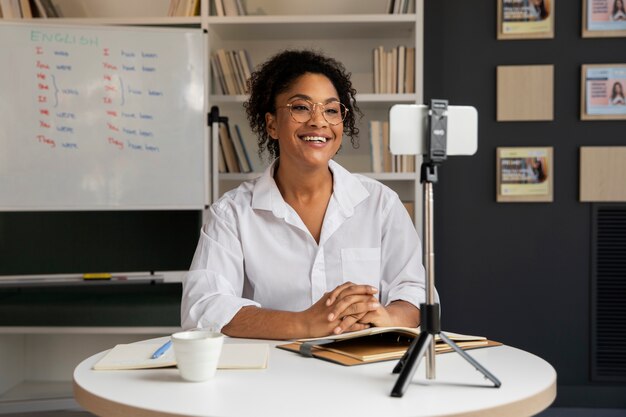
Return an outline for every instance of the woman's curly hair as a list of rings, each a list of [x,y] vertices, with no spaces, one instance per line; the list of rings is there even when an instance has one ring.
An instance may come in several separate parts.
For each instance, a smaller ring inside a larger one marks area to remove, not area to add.
[[[312,73],[324,75],[330,80],[338,93],[340,102],[346,106],[348,112],[344,121],[344,134],[350,138],[353,147],[358,148],[358,136],[359,130],[356,126],[356,114],[363,116],[355,101],[356,90],[352,86],[350,75],[341,63],[316,51],[306,50],[285,50],[275,55],[255,70],[248,81],[247,86],[250,96],[244,105],[251,128],[258,136],[259,154],[261,158],[266,148],[269,153],[271,160],[280,157],[279,142],[271,138],[267,132],[265,116],[268,112],[274,114],[276,110],[275,103],[276,96],[288,89],[292,82],[306,73]]]

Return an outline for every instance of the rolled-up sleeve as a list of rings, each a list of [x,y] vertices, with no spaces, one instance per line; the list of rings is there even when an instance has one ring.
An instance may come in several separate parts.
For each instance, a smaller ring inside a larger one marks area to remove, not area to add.
[[[382,305],[389,305],[392,301],[403,300],[409,302],[419,308],[420,304],[425,302],[425,275],[422,260],[422,249],[420,241],[411,219],[401,201],[396,197],[390,203],[383,216],[384,220],[382,234],[382,243],[381,254],[382,260],[381,301]]]
[[[243,255],[241,245],[235,224],[233,211],[226,202],[222,201],[211,206],[207,222],[202,229],[196,251],[189,271],[183,279],[183,291],[181,305],[181,325],[184,329],[197,328],[209,328],[215,331],[221,331],[222,327],[229,323],[236,314],[242,307],[251,305],[260,307],[260,304],[242,297],[245,277]]]

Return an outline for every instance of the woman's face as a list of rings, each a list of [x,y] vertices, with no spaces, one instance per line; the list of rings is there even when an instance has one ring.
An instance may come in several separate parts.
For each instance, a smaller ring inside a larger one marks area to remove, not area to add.
[[[620,83],[616,83],[614,86],[614,90],[616,94],[618,94],[623,95],[623,91],[622,86]]]
[[[532,3],[537,7],[541,5],[543,1],[544,0],[532,0]]]
[[[615,3],[616,8],[619,10],[623,10],[623,0],[616,0]]]
[[[319,168],[321,166],[327,166],[328,162],[338,151],[342,141],[343,131],[343,122],[333,126],[324,118],[320,104],[313,107],[314,111],[309,121],[301,123],[292,118],[289,107],[284,107],[288,104],[311,102],[331,105],[339,102],[339,96],[332,82],[325,75],[310,73],[306,73],[293,81],[287,90],[278,95],[275,100],[276,114],[266,113],[267,131],[271,138],[279,141],[281,166],[285,162],[290,165],[305,169]]]

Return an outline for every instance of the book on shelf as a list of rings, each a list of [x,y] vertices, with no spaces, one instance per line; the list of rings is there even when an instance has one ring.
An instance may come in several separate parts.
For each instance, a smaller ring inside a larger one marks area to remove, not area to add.
[[[211,7],[210,14],[216,16],[242,16],[247,14],[242,1],[240,0],[211,0]]]
[[[8,19],[16,18],[19,17],[15,15],[13,8],[12,0],[0,0],[0,8],[1,12],[0,12],[3,18]]]
[[[371,154],[372,167],[371,168],[372,172],[377,173],[383,172],[383,157],[382,134],[381,130],[382,126],[381,122],[376,120],[370,120],[369,123]]]
[[[374,78],[373,83],[375,93],[380,94],[415,93],[415,48],[400,45],[386,52],[382,46],[375,47],[372,54],[373,58]]]
[[[248,173],[253,171],[251,161],[248,154],[246,145],[240,130],[239,126],[235,124],[234,127],[237,138],[233,139],[239,162],[243,172]]]
[[[235,136],[234,137],[228,123],[220,123],[219,131],[220,151],[220,156],[224,159],[219,161],[219,172],[240,173],[247,173],[252,172],[252,167],[242,135],[239,126],[234,125]]]
[[[383,161],[383,172],[393,172],[392,167],[392,155],[390,149],[389,121],[382,121],[382,139]]]
[[[238,95],[245,94],[247,90],[247,82],[251,75],[252,71],[252,65],[246,50],[230,51],[219,48],[211,58],[211,64],[214,76],[216,79],[215,85],[220,87],[222,94],[229,95]]]
[[[420,328],[394,327],[374,327],[364,330],[337,335],[332,335],[325,337],[297,340],[290,343],[276,346],[279,348],[286,350],[348,366],[400,359],[404,354],[413,340],[420,332]],[[498,346],[502,343],[489,340],[484,337],[447,332],[443,332],[463,350]],[[437,354],[451,352],[451,348],[437,337],[435,337],[435,350]]]
[[[222,71],[218,61],[217,54],[214,54],[210,59],[211,66],[213,77],[215,89],[221,91],[222,94],[226,94],[227,88],[225,82],[224,75]]]
[[[230,129],[227,123],[219,123],[219,134],[220,146],[222,150],[226,164],[226,168],[227,172],[232,173],[237,173],[241,172],[241,170],[232,138],[230,134]]]
[[[60,13],[58,8],[53,4],[52,0],[35,0],[36,2],[40,2],[43,8],[45,13],[44,17],[51,18],[57,18],[62,17],[61,13]]]
[[[402,14],[413,13],[413,4],[415,0],[387,0],[386,13],[391,14]]]
[[[21,17],[24,18],[28,19],[33,18],[33,15],[31,6],[29,0],[20,0],[20,3]]]
[[[183,17],[198,16],[200,13],[200,0],[170,0],[170,3],[167,15],[171,17]]]

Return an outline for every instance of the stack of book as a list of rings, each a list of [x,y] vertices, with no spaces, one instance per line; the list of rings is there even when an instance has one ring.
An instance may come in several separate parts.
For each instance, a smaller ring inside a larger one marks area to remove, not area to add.
[[[415,48],[403,46],[394,47],[389,51],[385,51],[382,45],[373,50],[374,82],[374,93],[379,94],[402,94],[415,92]]]
[[[211,0],[211,9],[210,14],[216,16],[242,16],[247,14],[244,8],[241,0]]]
[[[61,17],[59,10],[54,5],[51,0],[0,0],[0,17],[7,19],[31,18],[36,17],[40,18],[57,17]]]
[[[415,172],[416,166],[415,155],[395,155],[391,153],[389,145],[389,121],[383,121],[371,120],[369,122],[370,142],[371,150],[372,172],[377,173],[389,172],[404,173]]]
[[[247,81],[250,77],[253,69],[248,53],[244,50],[234,51],[229,51],[222,49],[218,49],[215,54],[211,57],[211,65],[214,76],[215,84],[219,86],[222,94],[231,95],[245,94],[247,90]]]
[[[235,137],[231,134],[231,129],[227,123],[220,123],[219,137],[220,145],[220,152],[218,156],[218,169],[220,173],[247,173],[252,171],[252,165],[240,130],[238,125],[234,125]]]
[[[388,14],[403,14],[414,13],[414,4],[415,0],[388,0],[386,9]]]
[[[167,15],[171,17],[200,16],[200,0],[170,0],[170,4]]]

